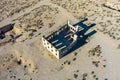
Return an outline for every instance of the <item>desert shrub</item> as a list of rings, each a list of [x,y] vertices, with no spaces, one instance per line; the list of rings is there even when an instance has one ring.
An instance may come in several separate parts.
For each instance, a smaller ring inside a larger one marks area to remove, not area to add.
[[[29,36],[30,37],[34,36],[34,34],[32,33],[30,33]]]
[[[70,63],[72,62],[68,61],[68,65],[72,64]]]
[[[120,43],[117,48],[120,49]]]
[[[74,74],[74,78],[77,78],[78,76],[78,74]]]
[[[91,74],[94,74],[94,71],[92,71]]]
[[[73,58],[73,61],[77,60],[75,59],[77,58]]]

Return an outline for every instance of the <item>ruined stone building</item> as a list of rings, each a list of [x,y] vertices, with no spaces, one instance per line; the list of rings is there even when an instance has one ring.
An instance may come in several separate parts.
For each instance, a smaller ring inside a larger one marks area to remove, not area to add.
[[[81,36],[78,37],[77,33],[83,29],[83,28],[77,25],[78,26],[75,26],[71,25],[69,21],[68,22],[68,23],[56,31],[50,34],[51,35],[43,36],[42,38],[43,46],[50,52],[58,59],[59,59],[66,55],[69,50],[76,44],[79,37],[83,37]]]

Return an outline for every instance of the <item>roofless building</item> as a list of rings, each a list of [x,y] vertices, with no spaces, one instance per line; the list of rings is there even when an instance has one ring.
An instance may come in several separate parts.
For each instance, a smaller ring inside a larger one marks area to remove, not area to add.
[[[69,50],[77,43],[78,37],[77,33],[82,30],[82,27],[78,26],[79,25],[75,26],[71,25],[69,21],[68,22],[68,23],[62,27],[58,29],[58,30],[54,32],[49,35],[45,36],[42,37],[42,42],[44,47],[50,52],[58,59],[59,59],[66,55]]]

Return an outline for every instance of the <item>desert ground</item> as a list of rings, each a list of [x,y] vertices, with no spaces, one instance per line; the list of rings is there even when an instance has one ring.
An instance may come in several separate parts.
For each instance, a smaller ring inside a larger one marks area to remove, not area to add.
[[[10,23],[14,23],[14,29],[6,33],[4,39],[0,39],[0,80],[120,80],[120,63],[119,65],[120,57],[120,5],[120,1],[118,0],[1,0],[0,5],[0,27],[4,26]],[[85,19],[87,18],[88,20],[82,23],[89,25],[94,23],[96,25],[95,26],[89,29],[88,32],[95,30],[96,32],[95,34],[90,37],[87,41],[87,43],[67,55],[59,60],[54,57],[47,49],[43,47],[42,43],[41,38],[43,35],[52,33],[55,30],[63,25],[67,23],[67,20],[70,20],[72,24],[74,24]],[[12,39],[11,34],[14,38],[15,36],[14,42]]]

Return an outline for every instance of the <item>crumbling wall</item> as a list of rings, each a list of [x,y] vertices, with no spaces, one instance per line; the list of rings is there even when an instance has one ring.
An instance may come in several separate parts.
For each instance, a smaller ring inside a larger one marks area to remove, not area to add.
[[[58,30],[57,30],[46,37],[47,40],[49,40],[55,36],[60,34],[58,33],[60,33],[65,29],[68,27],[66,23],[65,25]]]
[[[59,59],[60,59],[59,53],[60,54],[59,50],[58,50],[48,41],[44,38],[44,35],[42,38],[43,45],[46,49],[47,47],[48,52],[49,51]]]
[[[76,33],[78,30],[78,26],[73,27],[75,26],[71,25],[69,21],[68,20],[68,25],[70,29],[73,33]]]

